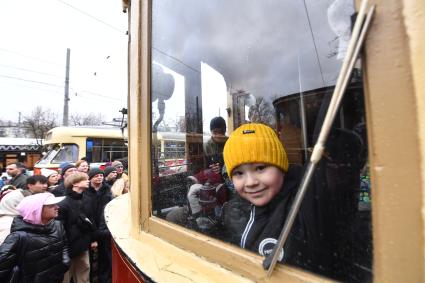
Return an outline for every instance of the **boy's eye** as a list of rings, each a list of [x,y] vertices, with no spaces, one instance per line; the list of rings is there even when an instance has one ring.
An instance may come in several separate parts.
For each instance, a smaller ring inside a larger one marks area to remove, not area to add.
[[[235,177],[240,176],[244,173],[242,171],[234,170],[232,173],[232,177],[235,176]]]
[[[267,165],[265,164],[260,164],[262,165],[257,165],[255,168],[256,171],[262,171],[267,168]]]

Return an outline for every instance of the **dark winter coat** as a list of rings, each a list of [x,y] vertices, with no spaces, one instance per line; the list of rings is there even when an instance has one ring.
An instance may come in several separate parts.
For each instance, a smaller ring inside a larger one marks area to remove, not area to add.
[[[346,243],[344,248],[349,249],[352,244],[342,240],[349,235],[349,226],[345,230],[341,240],[336,237],[342,228],[351,225],[348,217],[341,218],[342,211],[350,209],[351,199],[346,197],[338,197],[338,201],[328,202],[323,201],[344,192],[331,192],[328,185],[323,188],[324,178],[320,178],[320,171],[323,165],[321,164],[306,192],[287,240],[283,248],[283,256],[279,256],[279,261],[328,276],[338,280],[347,277],[342,277],[338,270],[344,266],[356,272],[360,272],[352,264],[341,260],[342,243]],[[271,253],[279,237],[294,200],[303,172],[301,168],[291,166],[285,176],[284,183],[280,192],[267,205],[260,207],[252,205],[250,218],[246,226],[240,242],[242,247],[263,255]],[[341,222],[337,227],[336,220]],[[343,218],[347,223],[342,222]]]
[[[88,250],[90,243],[91,234],[93,231],[93,226],[91,222],[88,218],[83,206],[83,195],[75,192],[71,190],[66,190],[66,197],[63,201],[59,203],[59,213],[58,220],[61,220],[65,228],[66,233],[68,240],[70,253],[70,257],[72,258],[79,255],[83,252]]]
[[[104,218],[104,209],[107,203],[109,203],[113,198],[110,187],[106,184],[102,184],[102,187],[97,191],[91,186],[83,193],[84,197],[83,198],[84,211],[86,212],[88,217],[93,224],[95,230],[92,234],[92,241],[96,241],[100,240],[104,238],[109,238],[110,236],[109,230],[107,229]]]
[[[250,217],[241,238],[240,245],[244,248],[254,251],[262,255],[270,253],[275,243],[279,237],[282,228],[289,211],[297,189],[299,177],[299,171],[295,172],[292,167],[285,175],[283,187],[279,193],[266,205],[261,207],[252,205]]]
[[[265,206],[252,206],[250,218],[242,235],[240,245],[245,248],[253,251],[265,256],[271,253],[278,240],[286,219],[289,213],[297,191],[302,174],[302,171],[300,167],[291,166],[285,176],[284,183],[280,192]],[[306,268],[311,269],[322,259],[327,256],[328,251],[322,249],[322,243],[324,239],[321,236],[323,231],[318,230],[317,217],[314,208],[308,205],[314,197],[314,190],[310,188],[304,196],[303,202],[294,222],[291,232],[279,257],[280,261]]]
[[[83,201],[85,211],[87,211],[87,215],[92,222],[95,230],[91,235],[91,241],[97,241],[98,245],[97,252],[97,270],[92,270],[92,277],[97,275],[99,282],[110,282],[112,275],[112,266],[111,243],[111,236],[106,224],[104,216],[104,209],[107,203],[111,201],[113,197],[109,186],[105,182],[97,192],[91,185],[84,193]]]
[[[51,193],[55,195],[57,197],[64,196],[66,195],[66,191],[63,180],[62,182],[59,183],[55,188],[51,190]]]
[[[104,183],[110,187],[112,187],[116,180],[117,179],[106,181],[106,179]]]
[[[11,227],[11,232],[0,247],[0,282],[6,282],[12,269],[17,263],[19,255],[22,254],[22,260],[19,265],[21,270],[20,282],[62,282],[63,276],[67,270],[70,263],[66,241],[65,231],[60,221],[54,220],[45,225],[36,225],[25,222],[20,215],[15,217]],[[25,251],[21,254],[20,249],[24,245]],[[19,231],[24,231],[27,233],[17,232]]]

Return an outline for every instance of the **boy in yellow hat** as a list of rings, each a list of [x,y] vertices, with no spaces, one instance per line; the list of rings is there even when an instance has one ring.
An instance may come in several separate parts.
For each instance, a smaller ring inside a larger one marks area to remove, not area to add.
[[[288,159],[282,144],[273,129],[263,124],[250,123],[242,125],[231,134],[224,147],[224,159],[227,171],[234,185],[235,189],[241,197],[249,201],[252,205],[250,217],[240,240],[240,246],[258,253],[264,256],[272,252],[279,236],[297,189],[300,173],[288,172]],[[283,260],[283,251],[280,252],[279,260]]]
[[[305,194],[284,247],[279,253],[279,261],[321,274],[340,281],[364,282],[371,278],[370,260],[371,244],[369,224],[366,213],[359,216],[357,211],[360,168],[361,147],[356,135],[346,130],[334,129],[330,134],[331,138],[327,144],[327,158],[321,161]],[[240,126],[229,137],[225,145],[223,154],[227,172],[238,194],[251,203],[250,216],[240,240],[240,246],[265,256],[271,253],[278,240],[296,195],[302,175],[302,167],[294,165],[289,166],[285,150],[274,130],[266,125],[252,123]],[[362,227],[362,236],[353,233],[357,227]]]

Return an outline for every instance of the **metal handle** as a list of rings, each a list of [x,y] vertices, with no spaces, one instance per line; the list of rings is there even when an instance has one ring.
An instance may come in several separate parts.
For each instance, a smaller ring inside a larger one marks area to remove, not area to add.
[[[314,147],[310,160],[302,180],[288,216],[286,220],[278,241],[273,250],[273,252],[266,257],[263,262],[263,268],[267,270],[267,276],[271,276],[279,255],[279,251],[283,248],[301,204],[307,188],[315,169],[323,154],[325,144],[338,109],[341,102],[353,69],[355,63],[359,54],[372,20],[375,9],[374,5],[371,7],[366,15],[367,0],[364,0],[361,4],[356,22],[354,26],[353,32],[342,68],[335,87],[331,101],[316,144]]]

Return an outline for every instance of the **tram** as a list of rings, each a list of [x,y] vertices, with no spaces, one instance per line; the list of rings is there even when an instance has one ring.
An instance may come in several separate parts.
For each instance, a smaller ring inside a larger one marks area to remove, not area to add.
[[[129,20],[129,58],[128,130],[130,193],[114,199],[104,210],[113,239],[113,282],[425,282],[425,196],[425,32],[425,2],[408,0],[386,1],[382,0],[280,1],[260,1],[134,0],[126,3]],[[320,244],[299,251],[298,260],[262,267],[267,256],[240,248],[229,231],[236,233],[247,223],[242,210],[234,209],[223,222],[224,205],[213,210],[214,226],[203,226],[189,213],[187,223],[172,222],[166,215],[175,208],[187,208],[185,197],[191,185],[190,180],[203,166],[200,153],[209,131],[209,120],[217,115],[223,117],[227,125],[227,136],[242,124],[254,122],[267,124],[274,129],[287,150],[290,165],[304,167],[315,160],[315,149],[326,125],[329,129],[323,152],[307,188],[315,197],[300,203],[312,209],[314,221],[305,231],[319,231]],[[185,141],[186,169],[174,174],[160,174],[160,164],[154,159],[160,124],[177,125],[173,128]],[[356,45],[354,38],[359,29],[367,31],[363,46]],[[354,46],[359,46],[360,55],[348,60]],[[373,18],[364,15],[372,6],[376,9]],[[160,194],[165,185],[176,194]],[[338,93],[342,96],[339,104],[332,104]],[[347,78],[345,88],[341,83],[340,77]],[[351,69],[345,64],[352,61]]]
[[[58,170],[61,163],[66,162],[74,163],[80,159],[84,158],[95,167],[104,167],[107,162],[122,158],[127,158],[127,153],[126,138],[123,132],[119,128],[103,127],[55,127],[47,132],[45,142],[45,146],[47,150],[46,154],[34,165],[34,174],[40,174],[42,168]]]

